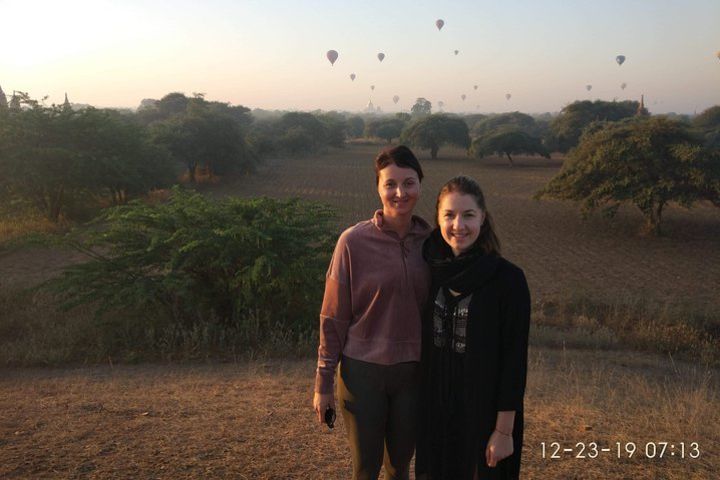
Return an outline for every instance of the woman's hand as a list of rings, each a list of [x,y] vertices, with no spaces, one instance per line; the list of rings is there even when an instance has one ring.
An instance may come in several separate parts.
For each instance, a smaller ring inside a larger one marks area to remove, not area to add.
[[[514,449],[512,436],[501,433],[496,430],[494,430],[488,442],[486,449],[486,462],[489,467],[494,467],[498,464],[496,463],[513,454]]]
[[[335,404],[334,397],[334,393],[322,394],[317,392],[314,394],[313,405],[314,409],[317,415],[318,422],[322,424],[324,421],[324,415],[326,410],[330,407],[334,408]]]

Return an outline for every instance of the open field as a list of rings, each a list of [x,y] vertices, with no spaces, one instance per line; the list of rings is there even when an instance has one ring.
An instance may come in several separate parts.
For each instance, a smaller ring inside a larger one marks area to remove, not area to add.
[[[286,360],[233,364],[187,365],[101,366],[70,369],[0,369],[0,478],[166,478],[303,479],[342,480],[350,478],[350,458],[341,416],[334,432],[316,424],[310,407],[314,364],[312,360]],[[563,479],[706,480],[714,477],[720,464],[720,404],[718,394],[718,371],[627,352],[604,353],[530,348],[523,479]],[[548,446],[555,441],[578,452],[577,441],[614,449],[595,458],[578,458],[564,453],[560,459],[542,458],[542,441]],[[669,442],[663,458],[647,458],[645,451],[647,442]],[[616,442],[636,444],[638,449],[631,459],[624,452],[617,459]],[[698,442],[700,457],[689,458],[690,442]],[[686,458],[680,458],[679,441],[686,444]]]
[[[510,168],[504,159],[469,160],[460,150],[443,149],[438,160],[433,160],[423,151],[420,156],[425,175],[418,213],[432,223],[437,191],[446,180],[461,173],[472,176],[480,182],[498,229],[505,256],[525,269],[534,299],[545,299],[570,291],[585,290],[600,301],[641,296],[649,300],[687,302],[699,308],[709,306],[720,307],[720,231],[720,209],[700,204],[690,211],[674,206],[667,209],[664,226],[668,236],[657,238],[640,237],[637,233],[642,222],[641,216],[635,207],[622,208],[614,221],[608,221],[597,214],[583,222],[573,204],[554,201],[536,201],[531,198],[560,168],[562,161],[519,157],[515,168]],[[327,156],[272,162],[257,175],[218,189],[217,194],[282,197],[295,196],[330,203],[341,211],[340,225],[346,226],[368,218],[379,204],[371,162],[381,146],[356,146]]]

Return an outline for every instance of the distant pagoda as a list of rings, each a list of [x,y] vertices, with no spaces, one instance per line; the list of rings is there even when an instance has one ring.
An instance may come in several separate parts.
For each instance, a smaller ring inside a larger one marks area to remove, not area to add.
[[[638,106],[638,108],[635,115],[638,116],[649,116],[649,111],[645,108],[644,103],[644,95],[641,95],[641,101]]]
[[[7,110],[8,107],[7,102],[7,98],[1,86],[0,87],[0,110]]]
[[[64,102],[63,105],[63,109],[68,110],[69,110],[72,108],[70,103],[68,99],[67,93],[65,92]]]
[[[12,110],[13,110],[17,111],[21,109],[21,101],[20,96],[16,94],[16,91],[13,91],[13,94],[9,102],[8,107]]]

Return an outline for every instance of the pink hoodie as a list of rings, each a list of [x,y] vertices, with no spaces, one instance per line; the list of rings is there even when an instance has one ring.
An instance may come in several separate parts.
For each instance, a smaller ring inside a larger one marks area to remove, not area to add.
[[[363,221],[344,231],[339,238],[326,277],[325,292],[320,315],[320,339],[315,387],[317,393],[333,393],[335,373],[341,354],[354,359],[385,365],[420,360],[421,315],[426,302],[431,281],[429,268],[422,257],[422,244],[433,228],[421,218],[413,215],[411,229],[402,241],[395,232],[383,227],[380,210],[372,220]]]

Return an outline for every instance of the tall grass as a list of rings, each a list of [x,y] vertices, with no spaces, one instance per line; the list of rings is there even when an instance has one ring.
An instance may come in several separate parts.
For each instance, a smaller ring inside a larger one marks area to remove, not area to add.
[[[699,307],[688,302],[650,302],[638,296],[617,297],[612,299],[599,299],[584,291],[569,292],[556,300],[540,302],[536,305],[533,320],[534,326],[532,340],[538,345],[606,349],[622,348],[675,355],[676,357],[712,365],[720,364],[720,311],[713,306]]]

